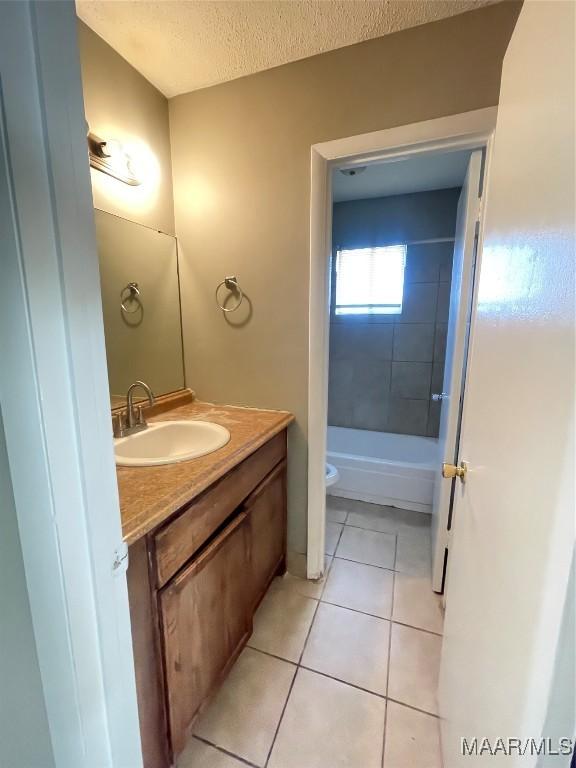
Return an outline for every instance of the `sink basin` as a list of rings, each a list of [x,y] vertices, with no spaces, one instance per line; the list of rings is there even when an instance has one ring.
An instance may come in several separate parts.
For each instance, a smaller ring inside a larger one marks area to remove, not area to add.
[[[150,466],[177,463],[209,454],[226,445],[230,439],[230,433],[224,426],[204,421],[166,421],[151,423],[147,429],[129,436],[114,440],[116,464],[122,466]]]

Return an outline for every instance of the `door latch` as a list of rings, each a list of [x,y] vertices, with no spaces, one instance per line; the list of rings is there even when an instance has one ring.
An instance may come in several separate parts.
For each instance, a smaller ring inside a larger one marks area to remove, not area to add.
[[[465,481],[468,468],[467,462],[461,461],[460,466],[443,462],[442,467],[442,476],[447,479],[451,479],[457,477],[464,483]]]

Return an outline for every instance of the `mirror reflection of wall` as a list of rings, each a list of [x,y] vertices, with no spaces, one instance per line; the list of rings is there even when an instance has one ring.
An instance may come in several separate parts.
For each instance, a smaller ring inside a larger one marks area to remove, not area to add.
[[[157,396],[184,388],[184,375],[177,250],[177,241],[174,237],[96,209],[95,218],[99,258],[106,347],[111,403],[113,407],[124,403],[128,386],[138,379],[145,381]]]

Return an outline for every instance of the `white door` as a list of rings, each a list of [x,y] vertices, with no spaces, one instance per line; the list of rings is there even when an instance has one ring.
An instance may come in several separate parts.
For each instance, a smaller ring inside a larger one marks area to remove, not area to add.
[[[473,765],[534,766],[538,758],[529,750],[523,758],[509,738],[542,738],[564,603],[575,598],[567,593],[571,557],[574,545],[574,121],[574,3],[527,1],[523,6],[504,60],[493,160],[489,169],[486,216],[479,268],[479,284],[471,340],[459,454],[470,466],[465,483],[456,482],[447,605],[439,691],[445,768],[469,768]],[[504,739],[494,756],[472,757],[462,755],[462,737],[473,752],[473,738]],[[557,765],[569,765],[566,756]]]
[[[442,393],[434,393],[433,397],[441,399],[441,411],[438,452],[439,462],[434,491],[432,526],[433,570],[432,584],[435,591],[443,591],[443,579],[448,547],[448,531],[453,481],[442,480],[441,467],[442,462],[455,463],[458,457],[458,443],[464,375],[464,370],[469,330],[469,323],[473,284],[480,187],[482,160],[482,152],[478,150],[472,153],[458,203],[450,301],[450,306]]]
[[[43,768],[140,768],[142,761],[126,577],[119,560],[123,547],[111,428],[98,267],[77,39],[77,19],[73,2],[0,2],[0,405],[27,590],[44,701],[31,701],[28,739],[35,740],[33,713],[45,708],[53,755],[33,764]],[[0,765],[7,766],[3,733],[0,737]],[[4,536],[4,509],[0,509],[0,536]],[[2,680],[0,697],[8,697]],[[24,759],[12,766],[33,765]]]

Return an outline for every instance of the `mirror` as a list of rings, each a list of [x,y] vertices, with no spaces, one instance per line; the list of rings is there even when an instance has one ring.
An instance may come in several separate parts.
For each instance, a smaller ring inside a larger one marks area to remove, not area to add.
[[[99,258],[105,336],[111,403],[112,407],[124,404],[128,387],[138,379],[145,381],[157,396],[184,388],[184,374],[177,245],[176,238],[136,223],[96,209],[95,218]]]

